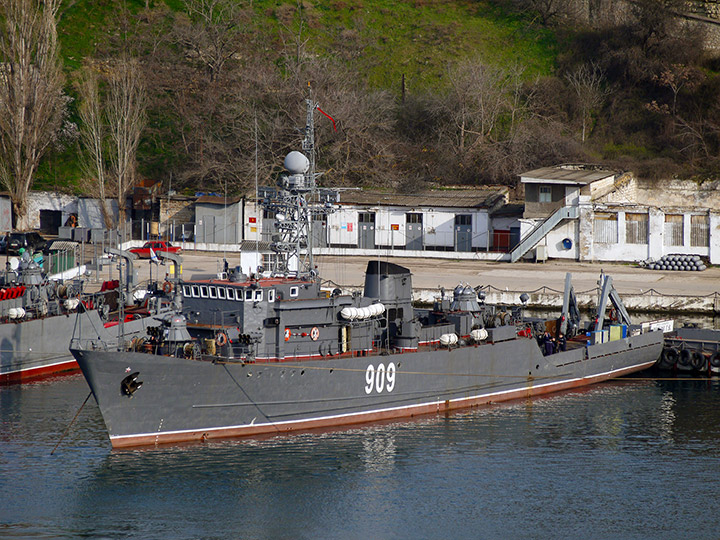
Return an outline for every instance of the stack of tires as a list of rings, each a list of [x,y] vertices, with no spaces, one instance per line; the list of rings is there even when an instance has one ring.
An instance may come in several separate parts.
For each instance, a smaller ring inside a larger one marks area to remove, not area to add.
[[[707,268],[699,256],[695,255],[666,255],[657,261],[647,265],[647,269],[656,270],[693,271],[701,271]]]

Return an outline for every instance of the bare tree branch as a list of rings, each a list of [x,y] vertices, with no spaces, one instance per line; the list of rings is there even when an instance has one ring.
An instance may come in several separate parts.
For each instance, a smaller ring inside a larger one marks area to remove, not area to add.
[[[26,225],[26,198],[41,158],[52,142],[62,123],[67,100],[62,91],[63,79],[61,63],[58,53],[56,22],[59,0],[6,0],[0,4],[0,62],[0,164],[0,181],[11,193],[17,225],[23,229]]]

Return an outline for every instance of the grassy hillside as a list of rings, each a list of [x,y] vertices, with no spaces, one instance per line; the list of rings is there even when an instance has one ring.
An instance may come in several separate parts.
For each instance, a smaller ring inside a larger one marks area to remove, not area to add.
[[[377,0],[346,0],[303,2],[299,11],[297,3],[260,0],[238,4],[252,9],[252,21],[247,30],[255,47],[263,50],[268,62],[280,62],[282,48],[295,40],[304,42],[314,54],[341,59],[368,87],[387,90],[399,96],[403,75],[407,92],[437,92],[446,86],[448,69],[459,60],[479,57],[488,63],[502,66],[523,65],[527,77],[552,73],[557,47],[554,34],[548,30],[533,26],[524,18],[506,13],[487,2],[430,0],[403,1]],[[75,0],[63,3],[58,29],[68,82],[68,93],[76,97],[72,84],[78,70],[88,58],[113,56],[114,39],[124,33],[132,42],[136,19],[164,21],[186,9],[183,0],[151,0],[147,14],[145,0]],[[76,188],[81,173],[77,158],[77,144],[61,150],[55,150],[47,155],[37,175],[36,188]],[[153,161],[153,156],[139,155],[140,161]],[[76,100],[73,105],[72,118],[77,123]]]

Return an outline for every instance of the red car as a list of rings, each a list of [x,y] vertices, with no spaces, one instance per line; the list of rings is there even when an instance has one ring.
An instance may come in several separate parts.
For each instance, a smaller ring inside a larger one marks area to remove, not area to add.
[[[164,241],[148,241],[141,247],[128,250],[141,258],[151,258],[151,248],[155,255],[160,256],[164,253],[182,253],[182,248],[178,246],[173,246],[170,242]]]

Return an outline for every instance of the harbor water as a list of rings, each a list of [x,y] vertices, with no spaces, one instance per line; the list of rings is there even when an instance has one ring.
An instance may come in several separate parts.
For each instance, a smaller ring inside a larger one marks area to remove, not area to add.
[[[254,440],[235,440],[112,452],[96,404],[91,397],[54,453],[50,454],[88,394],[87,385],[79,374],[0,389],[0,538],[166,538],[321,539],[608,538],[636,539],[718,538],[717,512],[720,505],[720,381],[709,379],[670,380],[639,376],[536,399],[482,407],[459,413],[347,429]]]

